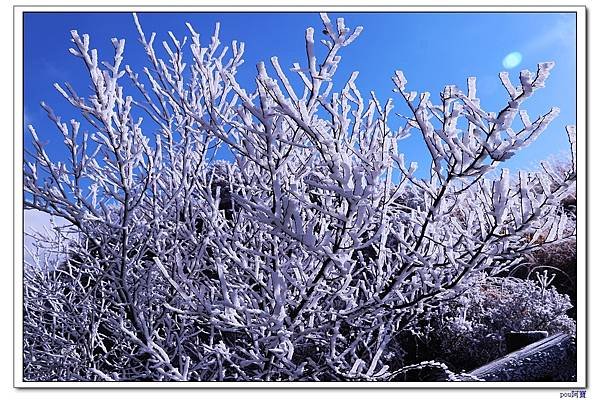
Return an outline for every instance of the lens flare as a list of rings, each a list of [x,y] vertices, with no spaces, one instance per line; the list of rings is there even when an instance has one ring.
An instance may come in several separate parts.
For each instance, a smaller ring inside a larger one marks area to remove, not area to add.
[[[503,58],[502,64],[504,68],[511,69],[516,67],[521,63],[522,59],[522,54],[519,52],[512,52],[507,55]]]

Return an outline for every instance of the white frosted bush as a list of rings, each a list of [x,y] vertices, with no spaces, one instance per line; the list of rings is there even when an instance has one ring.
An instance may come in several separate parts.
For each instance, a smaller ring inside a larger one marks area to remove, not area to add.
[[[360,92],[357,72],[346,78],[338,93],[332,90],[341,52],[357,38],[363,28],[349,29],[341,18],[333,22],[323,13],[325,57],[315,56],[315,29],[306,29],[306,63],[293,65],[291,78],[273,56],[270,65],[257,64],[256,88],[243,88],[235,78],[244,54],[244,43],[234,42],[225,49],[219,39],[219,25],[206,44],[189,24],[189,38],[164,41],[165,59],[155,49],[156,34],[146,36],[136,16],[135,21],[149,65],[137,73],[124,63],[125,41],[113,39],[115,53],[112,61],[102,63],[88,36],[72,31],[73,55],[81,59],[90,76],[91,94],[79,94],[69,85],[54,85],[81,116],[65,123],[44,103],[69,156],[60,161],[49,158],[34,127],[28,127],[34,142],[24,163],[24,205],[64,218],[80,236],[70,244],[71,258],[52,273],[42,274],[26,265],[24,352],[26,379],[117,380],[384,380],[394,376],[383,356],[393,335],[425,310],[460,295],[482,271],[492,275],[515,267],[524,253],[572,234],[556,212],[559,202],[576,179],[575,164],[562,176],[550,172],[512,173],[505,167],[493,178],[496,168],[539,136],[558,112],[556,108],[532,121],[520,105],[545,84],[553,63],[540,63],[537,72],[522,71],[516,88],[505,72],[499,75],[510,96],[506,107],[495,113],[481,109],[474,78],[469,78],[466,91],[447,85],[437,98],[411,91],[401,71],[392,78],[400,99],[411,110],[399,127],[390,125],[393,102]],[[413,131],[422,136],[431,158],[427,180],[415,176],[416,167],[401,151],[401,140]],[[218,161],[216,155],[222,147],[232,152],[231,162]],[[575,129],[569,126],[568,135],[575,150]],[[65,356],[73,362],[61,371]]]
[[[419,357],[435,357],[439,361],[445,362],[456,371],[473,369],[501,357],[507,352],[505,339],[508,332],[534,331],[547,331],[549,335],[560,333],[575,335],[576,331],[575,321],[565,314],[572,306],[568,296],[557,292],[553,286],[545,285],[547,274],[540,274],[540,282],[515,278],[485,278],[469,289],[459,298],[452,300],[432,309],[417,321],[410,329],[418,336],[425,353]]]

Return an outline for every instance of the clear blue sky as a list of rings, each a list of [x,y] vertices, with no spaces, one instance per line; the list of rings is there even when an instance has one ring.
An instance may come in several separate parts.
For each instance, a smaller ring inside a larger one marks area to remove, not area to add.
[[[336,75],[338,83],[343,84],[353,70],[361,71],[357,83],[363,95],[374,89],[380,99],[393,98],[396,111],[401,111],[402,100],[392,93],[393,85],[390,78],[397,69],[403,70],[408,80],[407,90],[429,91],[436,96],[446,84],[455,84],[466,90],[466,78],[474,75],[478,80],[478,95],[489,111],[497,111],[505,105],[507,96],[498,78],[498,73],[504,69],[503,60],[510,52],[522,53],[522,63],[509,70],[513,82],[517,83],[520,69],[536,70],[537,62],[556,61],[556,66],[545,88],[523,105],[533,119],[557,105],[562,113],[535,143],[511,160],[510,167],[532,169],[539,161],[552,155],[569,153],[564,125],[575,124],[575,61],[575,14],[538,13],[330,13],[331,20],[342,15],[349,27],[364,26],[362,35],[341,53],[342,63]],[[26,13],[24,19],[24,101],[25,123],[34,125],[41,137],[48,141],[47,150],[59,156],[60,136],[48,121],[38,103],[45,100],[64,121],[78,116],[52,86],[54,82],[70,82],[81,95],[90,93],[86,72],[81,60],[67,53],[71,46],[69,31],[73,29],[90,34],[92,47],[99,49],[100,60],[111,60],[113,52],[110,37],[126,38],[125,62],[140,72],[146,57],[139,43],[131,13]],[[226,44],[236,40],[246,42],[245,62],[237,76],[244,87],[254,88],[255,63],[277,55],[283,68],[295,62],[305,63],[304,30],[311,25],[320,32],[322,24],[317,12],[306,13],[140,13],[139,17],[146,33],[157,32],[156,48],[162,50],[161,42],[168,39],[167,31],[171,30],[179,39],[188,34],[184,22],[190,22],[201,36],[202,43],[207,43],[217,21],[221,22],[221,41]],[[414,130],[412,136],[402,144],[407,160],[419,161],[421,172],[429,169],[423,162],[424,148]],[[30,142],[25,134],[27,148]]]

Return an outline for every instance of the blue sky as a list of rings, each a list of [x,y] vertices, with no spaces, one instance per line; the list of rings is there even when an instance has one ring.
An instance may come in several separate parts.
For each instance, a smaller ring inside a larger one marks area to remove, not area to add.
[[[364,30],[360,37],[342,52],[342,63],[336,75],[337,81],[342,85],[353,70],[361,71],[356,84],[364,95],[373,89],[380,99],[392,98],[398,112],[402,112],[401,101],[392,91],[391,77],[396,69],[403,70],[408,80],[407,90],[429,91],[436,96],[446,84],[455,84],[466,90],[466,78],[474,75],[478,80],[478,93],[484,107],[491,111],[497,111],[505,105],[507,96],[498,78],[506,56],[515,52],[521,53],[521,62],[509,70],[513,82],[517,83],[519,70],[527,68],[535,72],[538,61],[556,61],[556,66],[545,88],[523,105],[533,119],[556,105],[561,109],[561,114],[535,143],[510,160],[510,168],[534,169],[538,162],[550,156],[569,154],[564,126],[575,122],[575,14],[542,13],[330,13],[330,18],[345,17],[347,26],[363,25]],[[70,55],[67,49],[71,47],[69,31],[73,29],[90,34],[92,47],[98,48],[101,60],[111,60],[112,54],[111,37],[125,38],[125,63],[140,71],[145,62],[145,55],[138,41],[132,16],[128,13],[26,13],[24,19],[24,124],[32,124],[47,143],[47,152],[61,158],[61,138],[46,117],[38,103],[45,101],[65,120],[79,117],[52,86],[54,82],[70,82],[81,95],[89,93],[89,83],[81,60]],[[246,42],[245,62],[237,76],[243,87],[254,88],[255,63],[277,54],[281,65],[290,67],[293,62],[305,63],[304,31],[309,25],[321,30],[322,25],[317,12],[309,13],[140,13],[139,17],[146,33],[157,32],[156,44],[168,39],[169,29],[179,38],[187,34],[185,21],[192,24],[204,43],[208,41],[217,21],[221,22],[221,41],[227,44],[234,40]],[[407,160],[417,160],[423,173],[428,169],[424,162],[424,147],[414,130],[412,137],[402,143]],[[30,142],[25,134],[26,149]]]

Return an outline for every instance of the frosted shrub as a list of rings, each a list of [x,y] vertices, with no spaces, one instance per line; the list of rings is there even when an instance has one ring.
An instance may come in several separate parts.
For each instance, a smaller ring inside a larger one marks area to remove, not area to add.
[[[125,41],[114,39],[114,60],[101,63],[87,36],[72,31],[73,53],[88,69],[93,93],[79,96],[71,85],[55,85],[82,117],[65,122],[43,103],[67,150],[67,160],[50,160],[34,128],[28,127],[34,142],[24,163],[25,206],[63,217],[80,236],[70,244],[72,255],[56,273],[41,274],[26,264],[24,351],[26,379],[115,380],[384,380],[393,378],[386,346],[396,333],[424,311],[461,295],[482,271],[493,275],[515,267],[524,253],[571,234],[556,209],[576,178],[574,161],[564,174],[501,171],[492,179],[496,167],[537,138],[559,111],[554,109],[532,121],[520,105],[545,84],[553,63],[540,63],[537,73],[522,71],[516,88],[505,72],[499,75],[510,96],[506,107],[495,114],[481,109],[474,78],[469,78],[466,93],[454,86],[444,87],[437,101],[428,93],[411,92],[401,71],[392,78],[398,95],[409,111],[398,128],[390,125],[393,103],[359,91],[357,71],[347,78],[337,93],[332,88],[342,49],[358,38],[362,28],[348,29],[341,18],[333,22],[323,13],[325,57],[316,58],[314,28],[305,30],[307,62],[293,65],[294,81],[274,58],[257,66],[256,88],[242,88],[235,76],[243,61],[244,45],[238,41],[223,49],[217,28],[206,46],[189,24],[190,38],[164,41],[165,60],[155,50],[155,35],[146,36],[136,16],[135,21],[149,64],[140,73],[123,64]],[[405,161],[400,142],[413,131],[421,135],[432,158],[427,180],[415,177],[416,163]],[[232,152],[231,162],[216,160],[220,147]],[[566,128],[575,152],[575,127]],[[73,361],[67,371],[60,371],[64,357]],[[69,290],[55,292],[52,285],[67,285]]]
[[[569,312],[570,316],[575,317],[577,305],[577,243],[575,235],[564,239],[549,243],[527,255],[520,268],[510,274],[514,276],[533,279],[537,273],[547,270],[555,276],[552,283],[560,293],[568,294],[574,306]],[[556,211],[566,217],[566,224],[569,230],[574,231],[576,224],[577,205],[576,186],[574,183],[569,192],[561,201],[561,207]],[[559,158],[552,158],[542,164],[542,168],[557,174],[563,174],[569,167],[563,156]]]
[[[484,279],[465,292],[460,298],[447,302],[425,314],[413,327],[413,332],[418,335],[423,349],[420,357],[436,357],[436,360],[444,362],[457,371],[474,369],[506,354],[505,335],[511,331],[546,331],[551,335],[557,333],[575,334],[575,322],[565,314],[572,306],[568,296],[558,293],[554,287],[542,285],[548,274],[540,274],[540,282],[512,278],[492,278]]]

